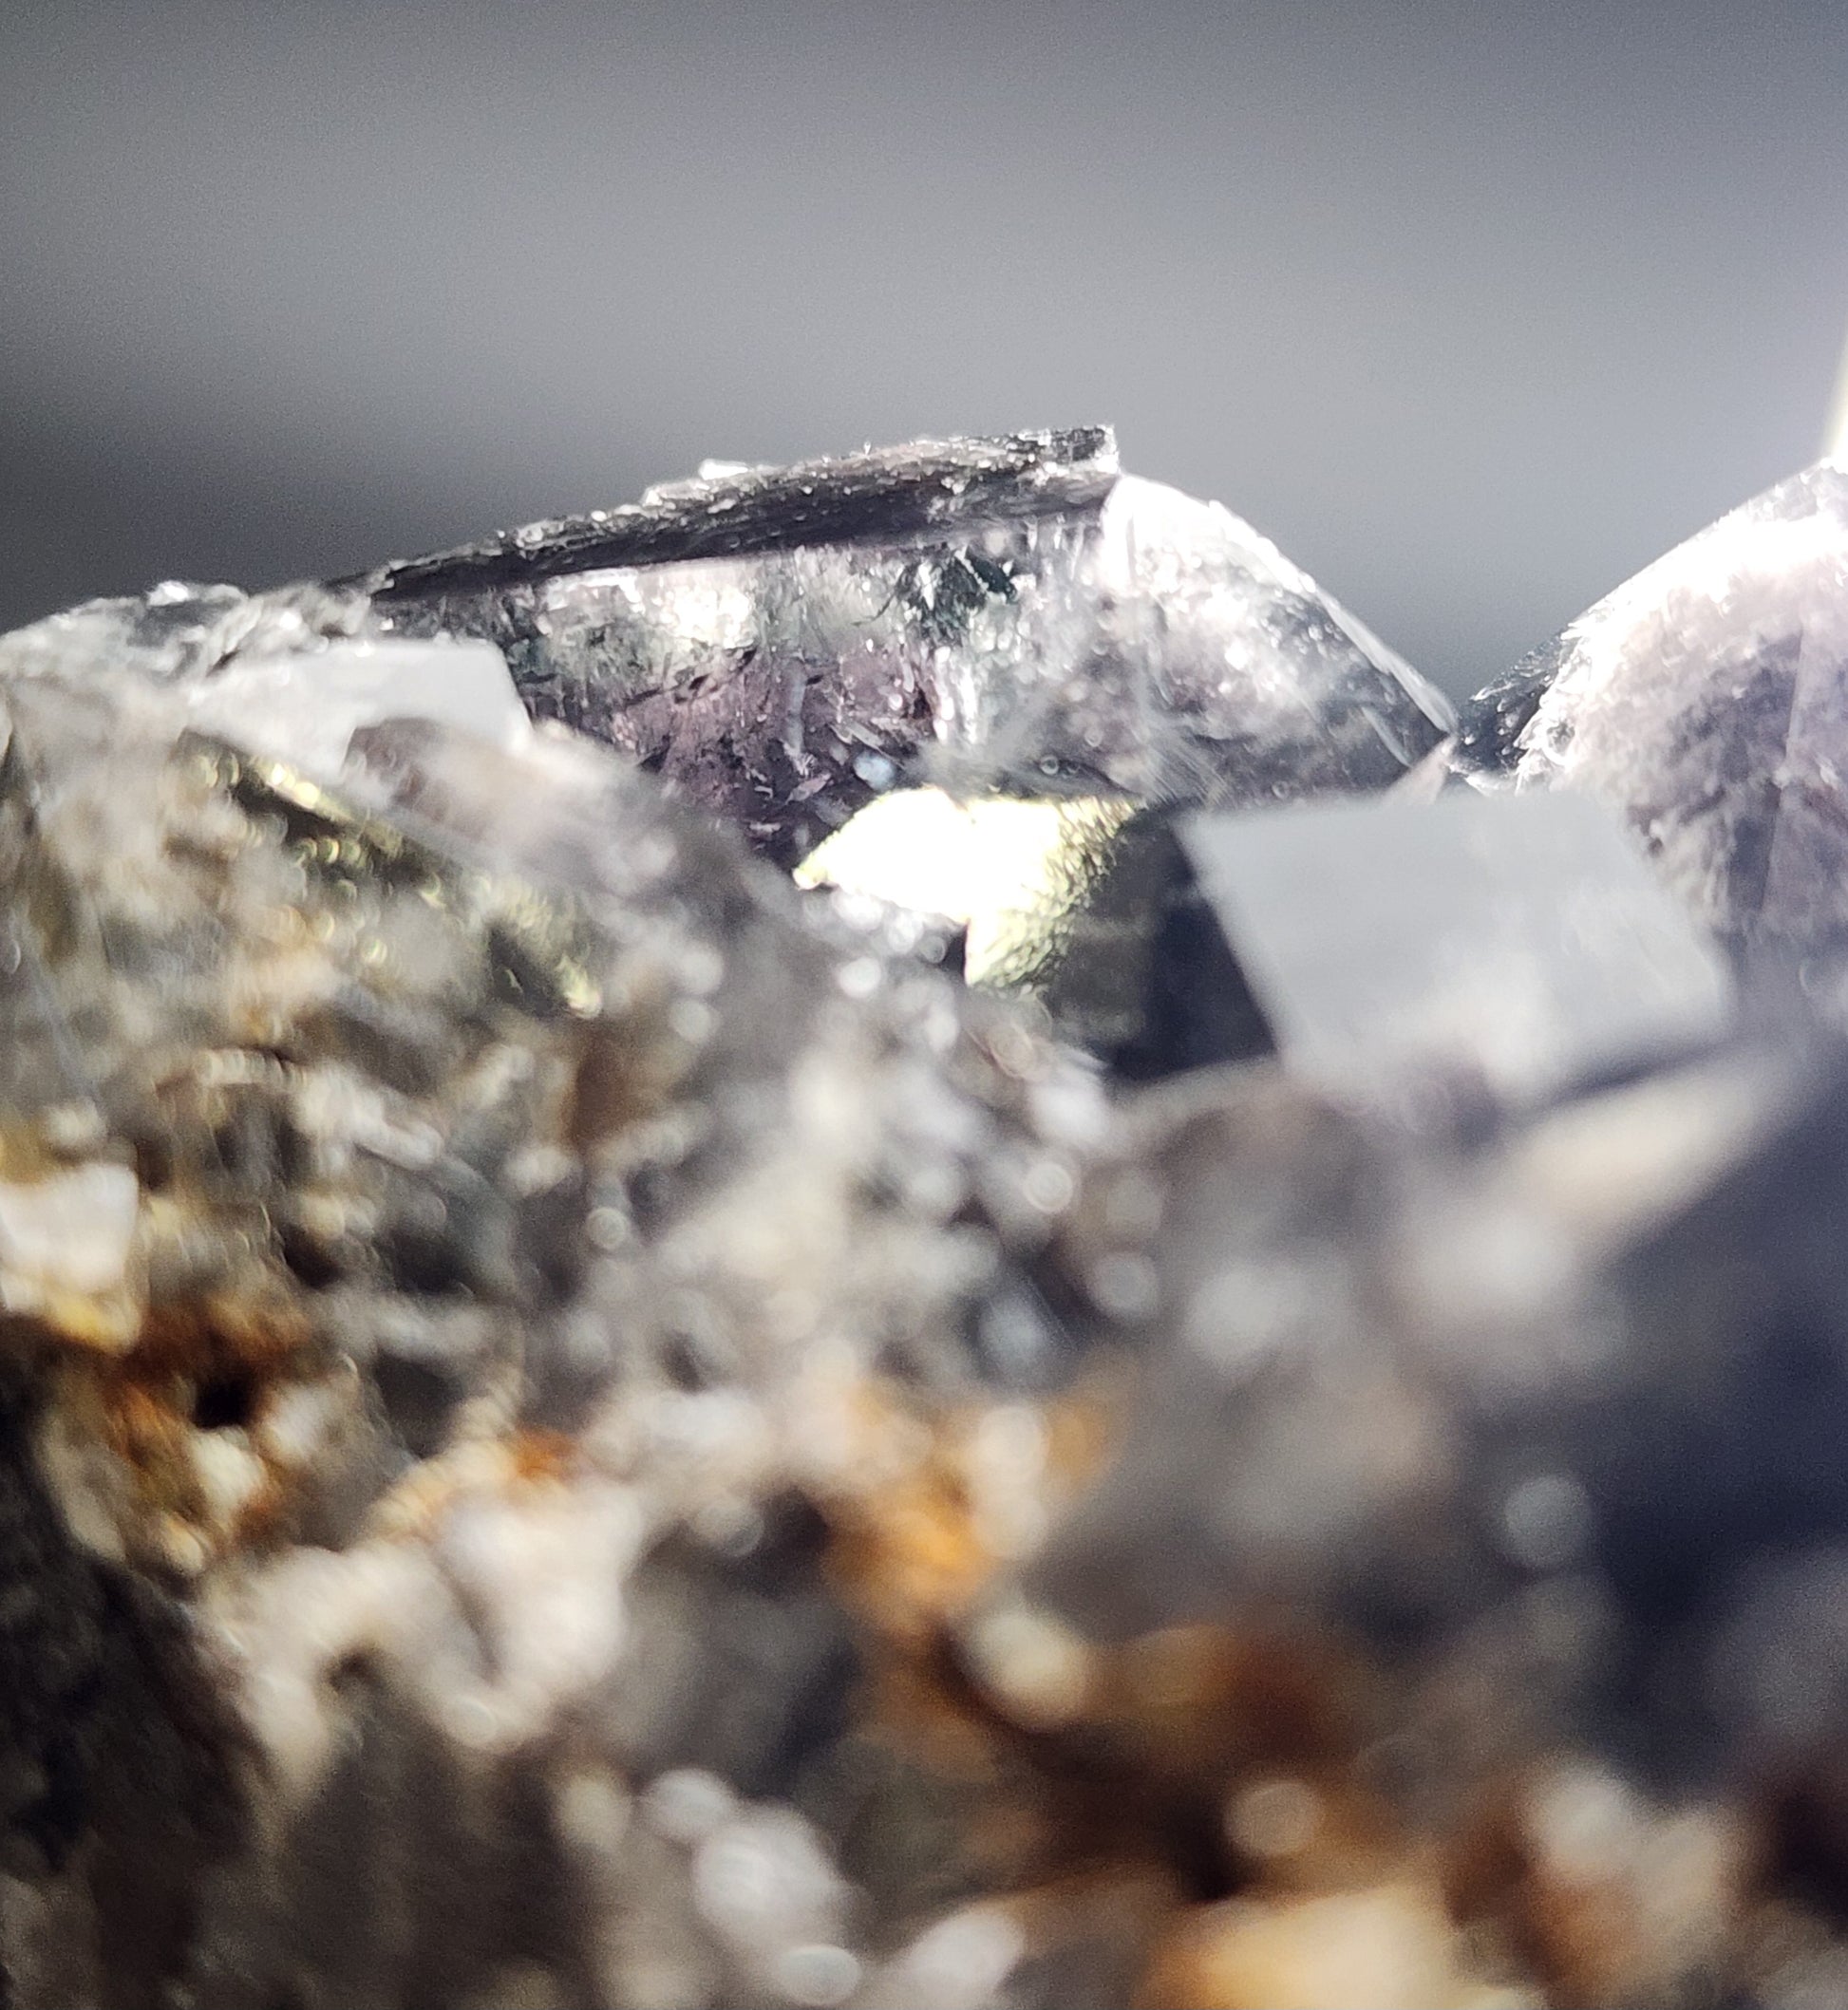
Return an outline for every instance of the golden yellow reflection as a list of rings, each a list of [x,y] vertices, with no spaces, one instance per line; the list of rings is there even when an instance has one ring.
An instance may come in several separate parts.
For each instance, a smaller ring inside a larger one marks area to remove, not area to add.
[[[966,926],[965,973],[970,983],[997,987],[1030,983],[1058,961],[1071,923],[1111,855],[1116,837],[1137,806],[1124,798],[955,798],[935,788],[898,790],[877,798],[817,848],[795,873],[802,887],[830,886]]]

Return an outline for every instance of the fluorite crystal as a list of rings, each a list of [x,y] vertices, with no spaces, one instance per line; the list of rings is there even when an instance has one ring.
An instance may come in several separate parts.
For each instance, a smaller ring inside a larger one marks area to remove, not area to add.
[[[273,594],[183,586],[80,608],[0,642],[0,2000],[17,2010],[806,2006],[1752,2004],[1783,2010],[1848,1996],[1845,1681],[1848,1064],[1825,1010],[1733,1018],[1700,925],[1805,949],[1830,939],[1820,821],[1829,780],[1831,470],[1757,526],[1805,565],[1688,560],[1627,629],[1581,624],[1556,675],[1484,697],[1455,748],[1419,681],[1235,517],[1119,476],[1102,433],[913,447],[786,471],[719,471],[627,509]],[[1512,762],[1518,780],[1581,783],[1631,815],[1696,919],[1666,910],[1617,827],[1576,802],[1426,798]],[[1434,1049],[1489,1093],[1432,1096]]]
[[[1101,795],[1144,801],[1258,801],[1386,785],[1435,745],[1450,722],[1445,701],[1254,531],[1223,509],[1119,473],[1112,435],[1095,430],[904,447],[782,470],[718,471],[598,517],[532,526],[482,545],[380,570],[348,584],[368,596],[370,620],[390,633],[481,635],[503,648],[529,708],[632,753],[692,800],[722,814],[770,856],[790,865],[885,788],[935,781],[959,798]]]
[[[1479,781],[1583,790],[1627,817],[1691,912],[1725,939],[1772,953],[1838,961],[1848,943],[1848,797],[1843,793],[1848,654],[1848,472],[1826,460],[1767,490],[1627,581],[1468,707],[1459,735],[1461,769]]]
[[[1597,804],[1558,794],[1498,801],[1453,795],[1435,804],[1344,802],[1278,815],[1197,813],[1179,823],[1180,851],[1243,975],[1295,1073],[1352,1092],[1423,1074],[1475,1081],[1511,1102],[1543,1102],[1587,1078],[1710,1043],[1728,1025],[1731,988],[1713,950],[1656,883],[1626,836]]]
[[[905,447],[784,470],[716,469],[614,513],[546,524],[349,582],[368,597],[368,622],[394,634],[481,635],[503,648],[529,707],[627,750],[783,864],[805,863],[803,883],[840,886],[965,930],[970,981],[1046,995],[1081,943],[1092,962],[1091,906],[1123,825],[1140,805],[1260,802],[1386,786],[1435,747],[1450,719],[1445,701],[1254,531],[1221,508],[1118,473],[1114,440],[1099,429]],[[1109,1045],[1103,1026],[1073,1009],[1059,1022],[1072,1036]]]

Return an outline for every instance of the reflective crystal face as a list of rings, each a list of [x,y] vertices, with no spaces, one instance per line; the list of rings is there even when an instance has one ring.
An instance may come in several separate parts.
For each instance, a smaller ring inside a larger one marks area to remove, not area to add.
[[[7,2004],[911,2005],[1840,2002],[1848,1869],[1848,1077],[1839,1044],[1736,1036],[1715,960],[1602,813],[1567,796],[1435,801],[1444,749],[1399,800],[1264,814],[1279,798],[1380,790],[1438,738],[1442,708],[1377,645],[1235,518],[1116,475],[1105,437],[1084,434],[906,449],[782,473],[717,472],[634,507],[324,587],[156,589],[0,637],[0,1984]],[[1833,917],[1838,476],[1818,470],[1674,555],[1474,712],[1458,762],[1609,794],[1716,919],[1820,933]],[[1042,994],[1161,1087],[1106,1084],[1013,999],[978,997],[833,899],[806,899],[742,839],[803,875],[948,913],[977,973]],[[1432,1098],[1432,1051],[1504,1092]]]
[[[1204,804],[1242,806],[1388,787],[1440,742],[1449,720],[1444,701],[1255,531],[1222,508],[1119,473],[1111,436],[1099,430],[898,447],[782,470],[716,470],[615,511],[532,526],[447,554],[387,565],[358,579],[247,599],[225,589],[163,589],[146,601],[99,604],[15,638],[12,658],[123,651],[183,686],[197,721],[326,773],[338,765],[348,733],[398,708],[507,741],[522,706],[629,753],[808,885],[831,885],[965,930],[971,981],[1058,996],[1061,1024],[1108,1052],[1136,1042],[1143,989],[1060,980],[1072,958],[1146,960],[1161,902],[1138,892],[1135,914],[1098,910],[1137,812]]]
[[[1309,806],[1292,815],[1194,813],[1178,830],[1192,874],[1292,1069],[1307,1080],[1359,1096],[1411,1078],[1473,1083],[1509,1106],[1542,1107],[1569,1084],[1712,1043],[1730,1024],[1730,987],[1719,955],[1655,879],[1609,812],[1584,797],[1561,794],[1485,798],[1463,790],[1432,803],[1361,801]]]
[[[1583,789],[1628,817],[1692,912],[1725,938],[1772,954],[1835,952],[1848,941],[1848,469],[1824,461],[1775,486],[1670,552],[1581,615],[1557,639],[1467,707],[1460,731],[1460,766],[1479,782]]]
[[[1262,537],[1225,510],[1119,474],[1111,436],[1097,431],[920,445],[788,469],[712,475],[600,517],[535,526],[486,545],[384,570],[349,584],[369,594],[373,621],[391,632],[482,634],[503,648],[528,707],[634,753],[693,800],[722,814],[779,862],[793,864],[875,796],[892,787],[935,782],[959,798],[1094,795],[1148,802],[1255,801],[1387,785],[1439,742],[1448,718],[1442,699]]]

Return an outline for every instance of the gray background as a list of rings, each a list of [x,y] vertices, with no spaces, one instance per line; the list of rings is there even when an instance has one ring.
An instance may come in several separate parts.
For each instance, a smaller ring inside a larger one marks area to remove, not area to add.
[[[1134,470],[1218,497],[1255,521],[1398,647],[1453,688],[1477,684],[1658,551],[1818,450],[1848,316],[1848,7],[1537,0],[1521,7],[1268,0],[1250,6],[740,0],[738,5],[382,4],[9,6],[0,0],[0,624],[174,573],[265,583],[451,541],[530,516],[620,500],[709,455],[775,460],[920,433],[1110,420]]]

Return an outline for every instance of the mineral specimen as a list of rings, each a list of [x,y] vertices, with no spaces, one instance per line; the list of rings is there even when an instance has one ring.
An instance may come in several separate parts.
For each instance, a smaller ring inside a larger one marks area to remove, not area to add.
[[[1833,967],[1848,940],[1841,761],[1848,647],[1843,584],[1848,570],[1848,472],[1826,460],[1777,485],[1702,532],[1607,596],[1468,707],[1459,734],[1459,767],[1482,783],[1508,777],[1518,787],[1562,786],[1593,793],[1627,817],[1691,911],[1716,933],[1748,950],[1763,945],[1777,958],[1816,956]]]
[[[1677,888],[1737,889],[1750,823],[1832,759],[1824,570],[1757,584],[1753,633],[1790,633],[1796,785],[1765,741],[1726,621],[1744,560],[1684,561],[1676,609],[1603,667],[1481,701],[1454,750],[1419,683],[1235,518],[1117,476],[1105,435],[912,447],[790,471],[722,472],[621,510],[324,587],[156,589],[0,638],[0,1998],[11,2010],[825,2007],[1730,2005],[1793,2010],[1848,1996],[1848,1055],[1810,989],[1734,1022],[1711,956],[1582,804],[1424,799],[1447,768],[1585,784],[1642,818]],[[1828,937],[1816,845],[1777,826],[1766,886],[1691,911],[1766,967]],[[829,853],[877,797],[875,826],[962,833],[948,896]],[[1475,1102],[1429,1093],[1432,1043],[1495,1078]],[[1378,792],[1419,769],[1391,804],[1254,812],[1284,798]],[[1331,996],[1365,998],[1326,1066]]]
[[[1118,473],[1113,436],[1093,430],[904,447],[782,470],[718,470],[612,513],[529,527],[485,544],[377,571],[346,585],[367,596],[369,620],[389,633],[481,635],[502,648],[530,708],[632,753],[693,800],[725,815],[767,855],[788,865],[888,787],[935,781],[957,797],[1102,795],[1140,801],[1257,801],[1386,785],[1435,746],[1451,721],[1445,701],[1255,532],[1223,509]]]
[[[692,1765],[776,1796],[834,1748],[857,1659],[839,1602],[822,1587],[820,1502],[872,1545],[917,1461],[904,1394],[1055,1380],[1062,1328],[1006,1320],[1103,1114],[1082,1069],[869,939],[826,940],[827,918],[613,756],[555,735],[516,750],[428,722],[364,727],[333,780],[203,733],[175,637],[217,631],[218,597],[167,594],[151,610],[90,610],[6,645],[10,740],[0,786],[12,907],[8,1045],[18,1063],[0,1184],[0,1297],[9,1311],[18,1728],[9,1748],[11,1827],[50,1886],[11,1888],[8,1963],[21,2001],[130,2003],[182,1987],[207,2001],[507,2001],[506,1964],[542,1957],[564,2001],[681,2000],[706,1974],[726,2001],[815,1942],[839,1968],[829,1910],[745,1912],[696,1946],[680,1923],[698,1852],[623,1839],[632,1790]],[[823,1864],[801,1819],[739,1810],[738,1848]],[[172,1744],[166,1777],[134,1778],[141,1738]],[[641,1878],[632,1901],[594,1900],[576,1886]],[[252,670],[268,737],[274,692]]]
[[[1180,821],[1179,837],[1193,874],[1296,1072],[1349,1089],[1437,1070],[1477,1077],[1492,1093],[1518,1101],[1542,1101],[1594,1074],[1712,1041],[1730,1019],[1729,986],[1713,950],[1678,911],[1615,823],[1584,798],[1561,795],[1496,801],[1456,795],[1437,804],[1338,803],[1283,815],[1195,815]]]

